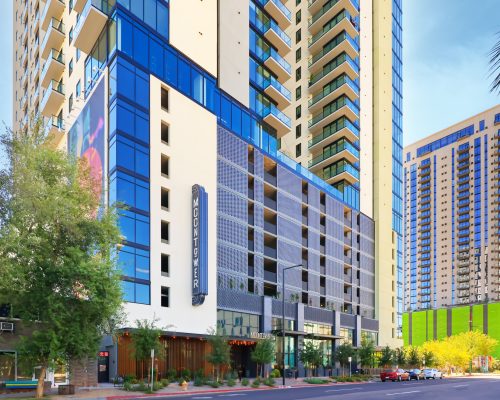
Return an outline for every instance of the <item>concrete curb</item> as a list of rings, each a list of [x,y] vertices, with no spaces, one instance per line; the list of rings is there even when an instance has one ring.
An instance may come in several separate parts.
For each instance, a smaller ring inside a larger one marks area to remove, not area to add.
[[[113,396],[106,397],[106,400],[122,400],[155,397],[189,396],[198,395],[220,393],[242,392],[270,390],[289,389],[309,387],[329,387],[334,386],[357,385],[361,384],[374,383],[373,381],[369,381],[365,382],[348,382],[321,384],[301,384],[283,387],[282,385],[273,387],[243,388],[220,389],[193,391],[184,391],[165,393],[158,393],[133,395]]]

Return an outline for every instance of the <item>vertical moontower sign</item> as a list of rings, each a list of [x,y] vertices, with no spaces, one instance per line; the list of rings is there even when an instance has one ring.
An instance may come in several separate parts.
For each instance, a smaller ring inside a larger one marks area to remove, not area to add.
[[[208,196],[203,187],[195,184],[192,188],[192,305],[200,305],[204,303],[205,296],[208,295],[208,217],[207,215],[208,209],[207,205],[208,201]]]

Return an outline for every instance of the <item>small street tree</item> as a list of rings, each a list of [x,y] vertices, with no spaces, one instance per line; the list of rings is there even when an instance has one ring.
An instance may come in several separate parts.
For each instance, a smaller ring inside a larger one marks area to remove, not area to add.
[[[217,333],[215,330],[210,330],[208,337],[208,341],[211,347],[210,352],[207,357],[207,361],[214,366],[216,372],[215,375],[215,380],[219,382],[221,367],[224,367],[230,365],[231,357],[231,348],[226,337]]]
[[[314,344],[314,342],[308,340],[304,342],[304,345],[300,353],[299,358],[306,368],[306,370],[312,372],[322,364],[322,353],[320,347]]]
[[[415,346],[409,346],[405,349],[406,351],[406,362],[409,367],[418,368],[420,367],[421,363],[421,355],[420,357],[419,349]]]
[[[397,348],[394,352],[394,363],[400,368],[404,367],[406,364],[406,357],[405,352],[403,348]]]
[[[156,326],[157,320],[153,318],[151,321],[145,319],[143,320],[136,320],[136,329],[132,331],[131,335],[134,357],[140,364],[141,379],[144,379],[144,367],[147,367],[147,374],[148,382],[150,381],[151,373],[154,372],[150,370],[151,350],[154,350],[155,355],[162,357],[162,349],[160,339],[162,329]]]
[[[251,355],[251,359],[257,364],[257,375],[264,377],[265,373],[265,368],[266,364],[270,364],[273,360],[275,356],[275,338],[267,338],[258,341]]]
[[[359,359],[362,367],[369,368],[373,367],[373,360],[374,356],[375,348],[373,341],[365,338],[363,338],[361,343],[361,347],[359,348],[358,353]]]
[[[32,367],[40,366],[36,396],[42,398],[47,369],[59,362],[69,364],[69,360],[84,360],[88,357],[95,357],[107,322],[119,309],[122,297],[120,279],[116,266],[115,249],[121,238],[114,210],[103,208],[95,218],[100,205],[99,189],[102,183],[95,181],[85,160],[76,160],[64,152],[49,147],[51,138],[45,136],[39,122],[26,132],[13,134],[9,132],[2,136],[2,143],[7,155],[7,164],[0,172],[0,302],[10,304],[13,311],[31,331],[31,335],[22,338],[18,347],[19,358]]]
[[[336,347],[334,354],[334,360],[340,363],[341,367],[344,368],[348,365],[349,365],[349,358],[350,356],[354,362],[354,360],[356,355],[356,351],[353,346],[349,343],[344,343]]]
[[[394,353],[392,349],[388,346],[387,346],[382,349],[379,361],[379,366],[382,367],[388,367],[392,366],[394,358]]]

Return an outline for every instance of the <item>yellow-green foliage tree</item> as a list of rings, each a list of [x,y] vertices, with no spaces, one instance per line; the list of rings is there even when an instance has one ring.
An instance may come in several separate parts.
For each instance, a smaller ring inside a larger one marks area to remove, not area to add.
[[[497,345],[497,341],[489,336],[477,331],[470,331],[451,336],[439,341],[432,341],[426,342],[421,346],[419,350],[421,354],[432,354],[434,363],[438,367],[449,372],[453,370],[461,372],[466,371],[476,357],[481,356],[486,356],[491,354]],[[430,363],[425,364],[430,367]]]

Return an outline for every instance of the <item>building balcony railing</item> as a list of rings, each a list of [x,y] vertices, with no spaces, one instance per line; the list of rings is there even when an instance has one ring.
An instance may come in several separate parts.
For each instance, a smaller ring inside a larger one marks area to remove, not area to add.
[[[348,11],[345,10],[338,14],[322,27],[320,31],[312,35],[308,42],[309,51],[312,52],[324,45],[331,39],[343,31],[347,32],[351,37],[355,37],[359,34],[358,30],[359,24],[357,17],[353,17]]]
[[[284,28],[287,28],[291,23],[291,19],[292,15],[290,10],[279,0],[257,0],[271,16],[273,18],[278,22],[278,24]]]
[[[350,143],[344,140],[344,141],[337,142],[323,150],[323,152],[308,162],[308,167],[311,168],[315,166],[320,166],[324,161],[329,160],[333,162],[337,159],[341,158],[345,158],[353,162],[357,162],[359,159],[359,149]]]
[[[21,87],[24,87],[26,85],[28,76],[28,69],[26,69],[21,78]]]
[[[57,137],[64,135],[65,130],[64,121],[63,119],[56,116],[51,116],[53,117],[50,117],[45,127],[45,131],[47,135],[51,135]]]
[[[311,73],[317,73],[331,58],[327,60],[325,56],[329,54],[333,58],[342,53],[345,52],[353,59],[357,58],[359,54],[358,36],[355,40],[347,32],[342,32],[328,43],[317,53],[312,56],[308,62]]]
[[[332,183],[340,181],[345,180],[352,184],[359,182],[359,170],[353,166],[347,163],[343,163],[341,164],[335,164],[328,167],[323,170],[318,172],[318,176],[325,181]]]
[[[277,76],[279,81],[283,83],[290,79],[291,75],[291,66],[274,48],[270,48],[262,54],[262,58],[266,66]]]
[[[108,19],[108,15],[115,1],[101,0],[87,0],[87,2],[74,29],[74,45],[82,51],[88,54],[92,49],[104,27]]]
[[[28,50],[27,52],[26,48],[21,56],[20,61],[20,66],[24,68],[27,63],[28,54]]]
[[[277,257],[277,252],[276,248],[270,247],[268,246],[264,246],[264,255],[271,258],[276,259]]]
[[[65,1],[61,0],[47,0],[44,8],[41,14],[41,26],[43,30],[47,30],[48,27],[51,22],[52,18],[54,18],[58,20],[62,20],[62,15],[64,11],[66,6]]]
[[[40,109],[42,114],[49,117],[58,113],[64,102],[65,98],[64,91],[64,87],[62,83],[56,81],[52,81],[49,85],[45,92],[41,102]]]
[[[330,62],[324,66],[324,68],[315,74],[311,75],[308,85],[309,85],[310,91],[314,91],[316,88],[316,86],[323,85],[328,77],[333,76],[333,72],[338,70],[339,74],[344,73],[348,75],[352,79],[357,79],[359,76],[359,67],[358,63],[351,58],[347,53],[342,53]]]
[[[318,28],[323,26],[326,21],[332,16],[334,16],[340,11],[344,8],[345,9],[352,14],[359,15],[359,3],[355,0],[334,0],[332,1],[327,1],[321,8],[317,9],[315,7],[308,9],[312,16],[308,22],[310,32],[315,32]],[[320,7],[322,2],[318,2]]]
[[[73,0],[73,9],[77,12],[81,14],[86,4],[87,0]]]
[[[47,59],[49,54],[52,49],[59,49],[61,48],[65,38],[65,28],[63,22],[54,18],[52,18],[50,22],[41,45],[41,55],[43,59]]]
[[[291,119],[277,108],[273,103],[271,105],[263,109],[261,114],[265,122],[267,123],[275,129],[278,137],[282,137],[291,130]]]
[[[280,53],[285,54],[291,51],[292,41],[290,37],[281,29],[277,23],[271,20],[264,27],[264,36],[271,44],[277,48]]]
[[[52,80],[59,81],[64,71],[65,65],[64,56],[62,52],[52,49],[48,56],[41,74],[41,83],[42,87],[46,88]]]
[[[285,108],[291,104],[291,94],[289,90],[285,87],[275,78],[271,76],[270,78],[263,80],[262,85],[265,93],[271,96],[277,103],[279,108]]]
[[[308,143],[308,148],[312,151],[316,146],[321,145],[325,146],[343,137],[344,137],[352,143],[356,142],[359,138],[359,128],[346,118],[344,116],[338,120],[332,123],[325,127],[321,133],[313,137]]]
[[[352,102],[347,96],[343,95],[343,96],[323,107],[322,111],[313,115],[313,117],[307,122],[311,133],[314,133],[342,117],[346,117],[351,121],[357,121],[359,118],[359,109],[356,103]]]

